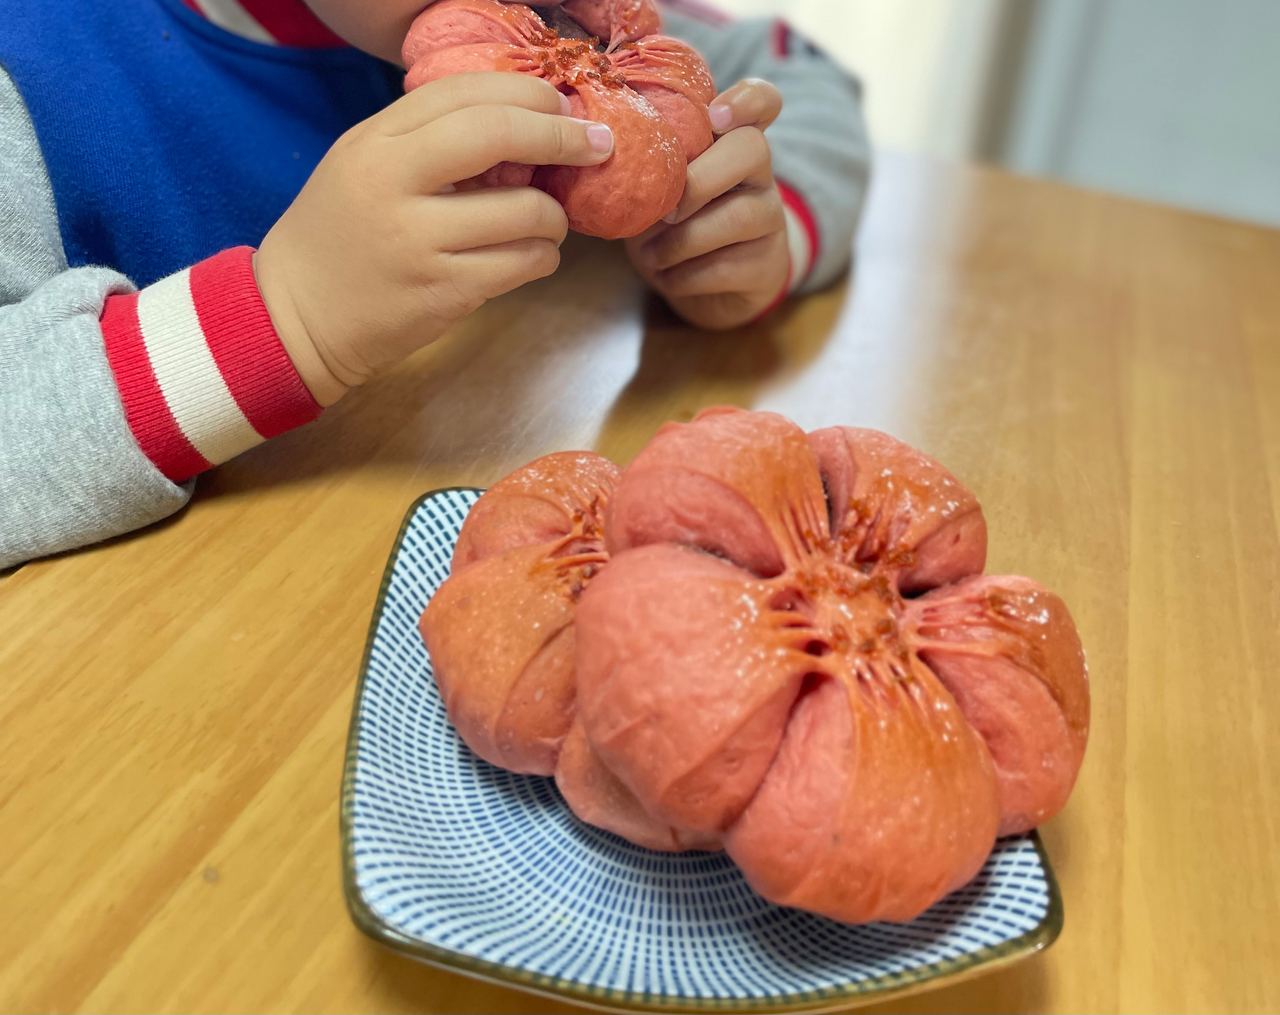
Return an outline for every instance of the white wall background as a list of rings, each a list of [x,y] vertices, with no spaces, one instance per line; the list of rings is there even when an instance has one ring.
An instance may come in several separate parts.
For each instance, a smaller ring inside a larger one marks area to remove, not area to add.
[[[1280,0],[713,0],[719,6],[741,16],[780,15],[861,76],[865,85],[867,118],[875,143],[950,159],[993,158],[1020,171],[1280,226]]]
[[[740,16],[781,16],[832,56],[857,72],[864,82],[868,123],[877,144],[934,154],[946,158],[968,158],[972,153],[987,70],[992,59],[996,22],[1003,0],[716,0],[716,6]]]
[[[1280,0],[1051,0],[1042,3],[1028,40],[1024,75],[1001,153],[1006,164],[1023,172],[1054,176],[1089,186],[1280,226]]]

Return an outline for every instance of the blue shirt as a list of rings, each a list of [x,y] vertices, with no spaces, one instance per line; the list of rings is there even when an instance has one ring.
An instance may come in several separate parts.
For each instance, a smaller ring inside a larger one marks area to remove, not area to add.
[[[214,26],[176,0],[125,0],[107,5],[85,0],[0,0],[0,59],[27,104],[49,173],[69,266],[107,265],[144,286],[231,246],[257,245],[295,197],[331,144],[350,127],[376,113],[402,94],[402,71],[354,49],[291,49],[248,41]]]

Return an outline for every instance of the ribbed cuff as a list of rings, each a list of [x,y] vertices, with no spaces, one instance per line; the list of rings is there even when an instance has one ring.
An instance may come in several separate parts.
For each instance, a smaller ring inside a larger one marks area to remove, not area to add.
[[[132,295],[108,297],[101,320],[107,357],[116,378],[129,426],[144,453],[168,479],[179,483],[266,440],[317,418],[322,411],[301,380],[275,332],[253,274],[251,247],[229,249]]]

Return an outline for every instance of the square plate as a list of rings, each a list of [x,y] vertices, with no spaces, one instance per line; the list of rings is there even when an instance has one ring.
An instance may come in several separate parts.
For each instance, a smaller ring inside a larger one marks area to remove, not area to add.
[[[521,776],[494,767],[470,753],[447,719],[416,624],[427,602],[447,576],[460,527],[481,490],[453,489],[428,494],[411,506],[388,564],[372,620],[349,734],[341,812],[345,894],[359,928],[397,950],[457,972],[593,1007],[616,1011],[739,1012],[820,1011],[941,985],[1021,958],[1050,945],[1062,927],[1062,900],[1042,845],[1035,834],[1001,840],[976,879],[910,923],[849,926],[764,901],[724,854],[651,852],[576,820],[549,778]]]

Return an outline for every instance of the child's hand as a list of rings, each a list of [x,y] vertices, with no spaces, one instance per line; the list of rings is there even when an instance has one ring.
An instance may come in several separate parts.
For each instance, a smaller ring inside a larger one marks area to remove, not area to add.
[[[689,165],[686,190],[673,216],[626,243],[632,262],[644,278],[686,320],[705,328],[730,328],[752,320],[776,301],[789,281],[790,261],[784,210],[772,173],[769,147],[763,132],[781,111],[782,99],[775,87],[763,81],[745,80],[724,93],[712,103],[713,127],[722,135],[709,150]]]
[[[553,86],[523,74],[459,74],[419,88],[345,134],[326,155],[296,200],[266,236],[254,261],[258,283],[281,340],[309,391],[324,406],[424,345],[492,297],[555,271],[568,226],[564,211],[551,196],[530,187],[453,192],[453,185],[504,161],[581,166],[600,164],[613,153],[610,129],[567,117],[568,103]]]

